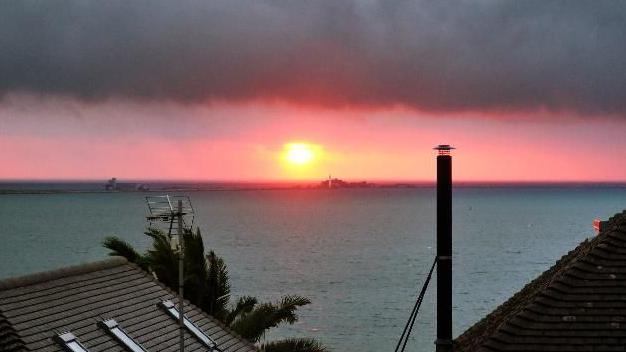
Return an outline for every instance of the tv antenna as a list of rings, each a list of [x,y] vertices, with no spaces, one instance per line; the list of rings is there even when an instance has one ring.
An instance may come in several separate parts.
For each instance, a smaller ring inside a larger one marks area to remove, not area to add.
[[[165,195],[161,196],[146,196],[146,202],[148,207],[149,213],[146,217],[149,229],[157,229],[167,233],[170,239],[178,234],[173,231],[177,231],[179,227],[188,231],[193,227],[195,214],[192,204],[188,196],[176,196]]]
[[[188,196],[173,196],[165,195],[163,196],[150,196],[146,197],[146,202],[148,207],[149,213],[146,217],[148,222],[148,228],[160,230],[167,233],[170,243],[172,249],[178,253],[178,282],[179,294],[178,301],[179,305],[178,309],[179,313],[179,347],[180,352],[184,352],[184,304],[183,306],[184,288],[184,236],[185,232],[191,232],[194,220],[194,209]]]

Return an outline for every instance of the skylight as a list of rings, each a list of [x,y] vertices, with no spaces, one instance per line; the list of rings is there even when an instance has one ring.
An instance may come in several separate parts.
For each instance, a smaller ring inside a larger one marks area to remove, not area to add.
[[[183,314],[184,322],[185,327],[208,347],[212,350],[219,350],[216,343],[206,334],[197,326],[192,322]],[[168,312],[170,316],[177,320],[179,319],[179,313],[172,301],[166,300],[161,303],[162,307]]]
[[[100,326],[108,331],[112,335],[120,342],[133,352],[148,352],[132,339],[118,324],[114,319],[108,319],[110,320],[103,321],[99,323]]]
[[[57,341],[65,347],[67,351],[76,352],[87,352],[86,348],[78,341],[77,337],[70,332],[62,333],[56,336]]]

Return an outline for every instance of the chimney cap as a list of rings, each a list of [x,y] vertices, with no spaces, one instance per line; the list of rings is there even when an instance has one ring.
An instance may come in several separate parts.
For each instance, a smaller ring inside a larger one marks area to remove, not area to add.
[[[432,148],[435,150],[450,150],[457,149],[447,144],[441,144],[436,147]]]

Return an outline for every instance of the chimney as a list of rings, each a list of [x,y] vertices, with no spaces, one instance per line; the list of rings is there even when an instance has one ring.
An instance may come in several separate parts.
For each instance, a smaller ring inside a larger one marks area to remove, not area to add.
[[[436,352],[451,352],[452,350],[452,177],[451,158],[450,151],[454,148],[449,145],[439,145],[433,149],[438,150],[437,161],[437,314],[437,338],[435,342],[436,348]]]

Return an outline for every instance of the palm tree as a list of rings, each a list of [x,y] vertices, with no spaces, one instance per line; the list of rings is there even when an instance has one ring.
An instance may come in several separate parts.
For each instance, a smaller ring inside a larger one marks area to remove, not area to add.
[[[242,296],[234,305],[230,306],[230,284],[227,268],[223,260],[211,250],[206,256],[200,229],[184,232],[184,268],[185,272],[184,285],[185,298],[226,325],[232,330],[252,342],[260,343],[268,330],[284,323],[293,324],[298,320],[297,309],[311,302],[308,298],[296,295],[289,295],[274,303],[261,303],[253,296]],[[173,290],[177,290],[178,276],[178,253],[171,248],[169,236],[158,230],[150,230],[145,234],[152,238],[152,247],[143,254],[134,249],[129,243],[115,236],[104,238],[103,246],[111,251],[110,255],[123,257],[155,275],[161,282]],[[292,338],[260,344],[261,351],[269,352],[326,352],[326,348],[314,339],[302,338]]]
[[[285,339],[277,341],[273,341],[265,343],[261,345],[261,350],[265,351],[278,352],[310,351],[314,351],[319,352],[328,351],[317,340],[309,338],[297,338],[295,339]]]

